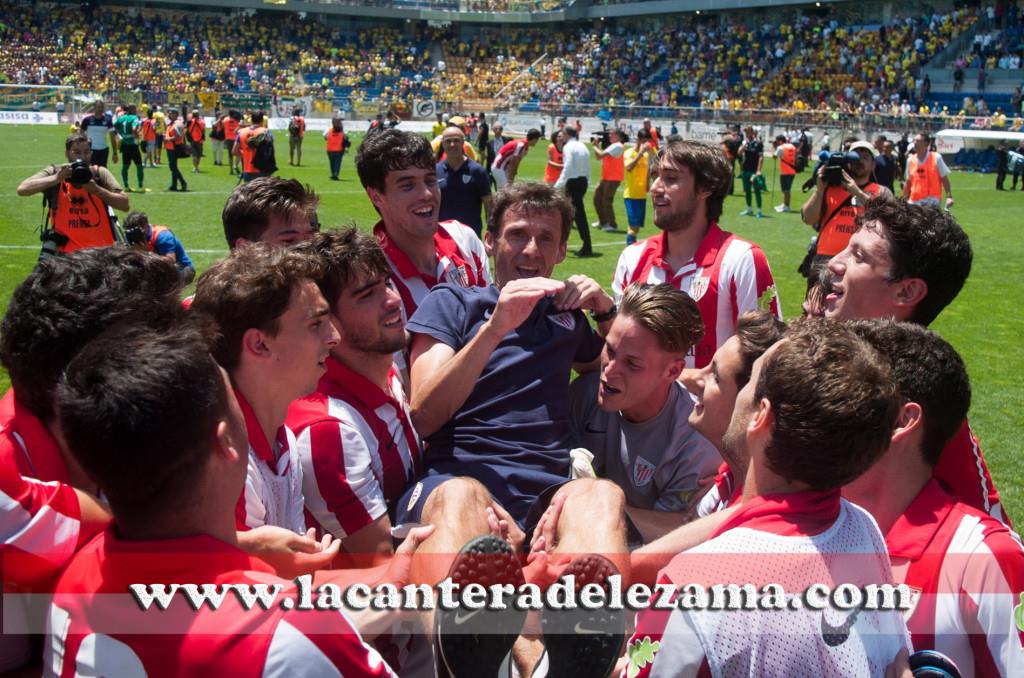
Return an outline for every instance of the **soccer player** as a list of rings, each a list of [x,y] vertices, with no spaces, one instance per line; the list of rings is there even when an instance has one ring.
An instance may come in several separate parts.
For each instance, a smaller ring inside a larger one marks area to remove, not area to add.
[[[235,497],[238,529],[244,530],[270,524],[301,534],[306,532],[302,486],[302,470],[293,433],[284,425],[290,402],[312,392],[326,368],[325,361],[331,349],[338,341],[338,333],[328,318],[329,307],[313,280],[320,275],[318,260],[265,242],[234,250],[229,257],[210,266],[199,279],[191,311],[209,321],[215,334],[210,352],[227,371],[242,410],[248,434],[248,472],[244,491]]]
[[[704,336],[687,357],[687,368],[702,368],[709,363],[716,349],[734,334],[737,320],[743,313],[758,308],[769,308],[781,318],[781,308],[768,262],[760,247],[719,228],[717,222],[732,179],[730,167],[719,148],[691,141],[673,140],[665,143],[653,170],[655,177],[650,190],[654,213],[654,223],[663,233],[629,246],[620,255],[612,283],[612,288],[617,301],[632,282],[668,283],[687,293],[698,304],[704,324]]]
[[[327,370],[313,394],[292,403],[286,423],[296,434],[298,454],[302,464],[306,508],[318,527],[342,540],[344,551],[355,554],[392,554],[391,530],[398,500],[422,468],[421,442],[411,423],[406,396],[392,361],[392,354],[405,347],[406,337],[400,297],[390,281],[390,269],[381,249],[373,237],[351,228],[338,232],[321,233],[297,249],[320,260],[322,267],[316,281],[330,308],[330,318],[340,337],[326,362]]]
[[[614,315],[614,303],[596,282],[580,274],[563,281],[550,279],[554,266],[565,258],[572,216],[572,206],[562,194],[546,184],[521,183],[499,191],[485,237],[488,251],[494,257],[496,285],[480,288],[443,284],[431,291],[407,326],[412,333],[412,420],[427,444],[426,475],[399,501],[399,524],[435,524],[438,530],[420,547],[425,553],[452,554],[470,540],[489,531],[487,509],[494,510],[508,523],[514,544],[522,544],[531,512],[544,509],[542,497],[565,503],[556,526],[558,554],[603,554],[614,560],[626,551],[623,490],[606,480],[582,479],[569,482],[569,453],[573,440],[568,411],[569,371],[574,364],[585,371],[600,355],[602,342],[582,313],[590,310],[602,331],[607,331]],[[587,662],[594,662],[593,676],[610,667],[609,646],[591,633],[567,643],[548,644],[553,666],[564,666],[579,642],[590,648]],[[492,638],[481,639],[481,646],[457,660],[462,664],[483,654],[500,662],[509,646],[491,645]],[[516,657],[521,671],[528,675],[534,666],[535,657]],[[439,644],[446,658],[446,638],[443,633]]]
[[[840,487],[862,473],[886,450],[899,413],[898,393],[885,358],[841,324],[812,319],[803,323],[754,362],[750,380],[739,394],[724,444],[744,451],[751,461],[740,505],[709,541],[675,558],[661,573],[659,582],[673,586],[691,582],[700,587],[720,584],[751,583],[758,590],[770,583],[783,586],[788,595],[816,583],[866,585],[893,582],[884,540],[870,514],[840,498]],[[811,668],[817,675],[843,674],[856,662],[857,670],[879,676],[910,639],[899,611],[862,609],[841,612],[789,606],[789,596],[778,594],[782,608],[713,610],[699,607],[641,611],[628,652],[628,676],[719,674],[727,671],[749,676],[768,666],[775,675],[799,675]]]
[[[843,496],[870,512],[885,535],[896,581],[907,584],[918,597],[907,618],[915,650],[937,650],[953,660],[964,675],[1019,675],[1024,669],[1024,651],[1016,618],[1024,591],[1024,549],[1017,536],[998,520],[959,501],[940,486],[932,473],[946,444],[960,428],[968,410],[971,392],[966,369],[958,353],[942,338],[918,324],[877,321],[853,321],[850,328],[889,358],[903,403],[900,420],[887,451],[867,472],[843,488]]]
[[[316,214],[319,199],[311,187],[305,186],[295,179],[286,179],[271,176],[257,178],[237,186],[228,198],[221,215],[226,240],[232,250],[244,245],[256,242],[264,242],[286,246],[310,238],[315,234]]]
[[[392,281],[400,293],[406,318],[410,318],[431,288],[441,282],[466,287],[484,287],[491,283],[486,253],[482,243],[469,226],[455,221],[438,222],[441,196],[434,156],[427,141],[419,135],[394,129],[388,129],[366,138],[357,152],[356,167],[361,182],[371,202],[381,217],[372,230],[385,254],[392,272]]]
[[[845,249],[827,264],[833,278],[831,292],[825,296],[825,317],[841,320],[888,318],[928,326],[956,297],[969,275],[973,255],[968,237],[950,214],[931,206],[914,205],[883,199],[868,201],[860,226]],[[960,501],[990,514],[1004,522],[1008,522],[976,438],[966,421],[947,446],[934,470],[936,477],[945,484]]]
[[[646,216],[647,197],[649,190],[649,165],[656,160],[656,151],[646,130],[642,129],[637,132],[636,143],[626,149],[623,156],[625,177],[624,186],[624,202],[628,225],[626,240],[627,245],[635,243],[640,230],[643,228]]]
[[[0,361],[8,373],[12,387],[0,402],[0,465],[17,470],[21,475],[47,482],[66,483],[95,495],[100,490],[60,443],[53,395],[63,370],[82,346],[108,328],[119,323],[144,323],[159,327],[171,326],[180,315],[178,299],[182,282],[174,266],[165,259],[124,248],[94,248],[42,260],[13,293],[0,327]]]
[[[721,458],[714,445],[688,425],[687,420],[693,409],[693,400],[677,380],[685,364],[686,353],[704,332],[697,305],[684,293],[667,284],[635,283],[628,288],[609,330],[601,357],[601,369],[584,375],[574,381],[570,389],[570,418],[582,446],[594,455],[593,466],[598,476],[614,481],[626,494],[627,514],[639,530],[646,543],[677,527],[698,488],[698,480],[714,475]]]
[[[211,358],[206,341],[186,326],[158,334],[142,329],[121,327],[91,342],[69,366],[59,390],[60,424],[78,461],[103,487],[114,514],[114,526],[76,554],[57,584],[48,615],[45,672],[50,675],[195,675],[232,674],[285,675],[300,665],[305,673],[320,675],[393,676],[382,658],[364,643],[352,623],[340,611],[288,610],[282,605],[247,610],[230,594],[215,611],[212,605],[193,609],[184,595],[174,595],[165,611],[143,610],[128,590],[133,583],[240,585],[279,585],[294,604],[296,592],[291,582],[277,578],[266,564],[238,549],[232,508],[247,479],[246,425],[225,372]]]
[[[498,190],[515,181],[520,163],[530,149],[537,144],[542,135],[537,129],[529,129],[525,138],[508,140],[497,151],[490,169]],[[496,127],[496,135],[501,131]]]

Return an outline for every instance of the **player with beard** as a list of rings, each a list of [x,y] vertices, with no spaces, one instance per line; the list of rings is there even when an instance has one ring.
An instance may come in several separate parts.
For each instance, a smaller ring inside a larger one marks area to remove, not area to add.
[[[379,245],[373,237],[353,229],[321,234],[295,248],[320,260],[322,269],[316,281],[330,307],[330,318],[340,337],[327,360],[327,370],[314,393],[291,404],[287,424],[296,433],[298,454],[302,464],[306,508],[318,527],[342,540],[345,552],[389,556],[392,552],[391,531],[396,503],[422,468],[421,444],[410,420],[406,395],[392,362],[392,353],[405,348],[405,326],[400,297],[390,280],[390,268]]]
[[[760,247],[721,229],[717,222],[732,180],[729,164],[719,148],[697,142],[672,139],[664,146],[652,168],[654,178],[650,191],[654,212],[654,223],[663,233],[626,247],[620,255],[612,283],[614,295],[620,301],[626,287],[635,282],[668,283],[685,292],[698,303],[704,325],[704,337],[687,356],[687,368],[702,368],[710,362],[716,349],[734,334],[738,318],[745,312],[759,308],[768,308],[781,318],[781,308],[768,262]]]

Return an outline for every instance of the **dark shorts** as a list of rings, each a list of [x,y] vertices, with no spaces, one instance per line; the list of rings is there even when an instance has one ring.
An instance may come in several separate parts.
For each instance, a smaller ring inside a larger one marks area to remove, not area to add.
[[[138,165],[142,165],[142,156],[138,144],[125,144],[123,142],[121,146],[122,160],[123,165],[129,165],[133,162]]]
[[[791,191],[792,184],[793,184],[795,175],[780,175],[780,186],[782,191],[787,193]]]
[[[203,157],[203,143],[192,143],[190,146],[190,153],[193,158],[199,158]]]
[[[91,150],[90,164],[105,167],[108,165],[109,152],[109,147],[101,150]]]

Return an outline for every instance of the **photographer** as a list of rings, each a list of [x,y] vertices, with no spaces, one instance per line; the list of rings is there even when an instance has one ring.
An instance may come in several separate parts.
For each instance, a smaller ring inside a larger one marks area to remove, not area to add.
[[[89,138],[83,132],[75,132],[66,139],[65,148],[67,163],[47,167],[23,181],[16,190],[19,196],[29,196],[44,192],[44,203],[49,209],[49,228],[42,233],[44,253],[67,253],[86,248],[112,245],[116,238],[116,219],[111,208],[123,211],[130,210],[129,200],[114,177],[106,168],[89,164],[91,145]]]
[[[132,212],[125,217],[124,227],[125,239],[128,245],[138,250],[151,252],[164,257],[174,262],[184,285],[191,283],[196,273],[192,262],[180,241],[167,226],[150,224],[147,214],[140,212]]]
[[[615,194],[624,177],[624,147],[623,142],[627,140],[625,133],[616,128],[604,134],[595,136],[592,140],[595,155],[602,161],[601,179],[593,196],[593,203],[599,220],[591,225],[607,232],[616,232],[618,228],[613,202]]]
[[[849,150],[860,158],[854,162],[844,154],[834,154],[830,160],[821,164],[815,174],[816,186],[810,197],[801,209],[802,220],[818,232],[815,254],[810,262],[810,269],[825,263],[833,256],[844,249],[857,226],[856,221],[858,216],[863,213],[867,199],[881,195],[892,197],[892,192],[872,180],[874,165],[874,149],[869,142],[859,141],[852,144]]]

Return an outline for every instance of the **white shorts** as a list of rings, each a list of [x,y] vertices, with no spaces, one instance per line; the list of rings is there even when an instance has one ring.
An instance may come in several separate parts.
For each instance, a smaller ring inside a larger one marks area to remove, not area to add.
[[[509,183],[507,174],[504,169],[492,167],[491,173],[495,181],[496,187],[499,190]]]

